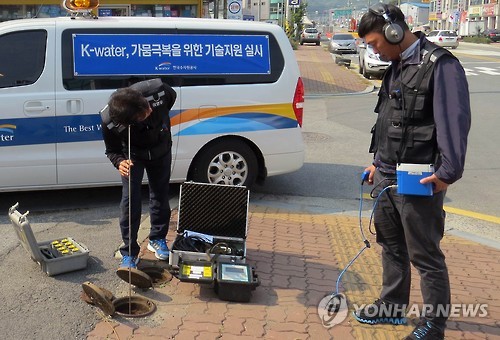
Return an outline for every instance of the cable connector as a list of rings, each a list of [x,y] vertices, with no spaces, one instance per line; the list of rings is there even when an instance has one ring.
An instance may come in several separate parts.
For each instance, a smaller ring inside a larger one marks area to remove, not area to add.
[[[368,180],[370,173],[371,172],[367,170],[363,172],[361,176],[361,184],[362,184],[366,181]]]
[[[365,239],[364,241],[363,239],[364,245],[365,243],[366,248],[371,248],[371,245],[369,241]]]

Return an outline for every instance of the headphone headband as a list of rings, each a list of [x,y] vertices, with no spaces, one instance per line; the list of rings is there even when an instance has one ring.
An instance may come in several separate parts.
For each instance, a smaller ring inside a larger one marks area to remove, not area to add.
[[[392,20],[391,15],[388,4],[382,3],[377,3],[369,8],[369,12],[375,15],[383,18],[386,23],[382,30],[387,41],[391,44],[400,44],[404,37],[404,30],[402,26],[396,22],[399,20]]]
[[[394,21],[390,18],[390,13],[387,4],[381,3],[377,3],[369,8],[369,11],[374,14],[378,16],[382,16],[386,22],[391,23]]]

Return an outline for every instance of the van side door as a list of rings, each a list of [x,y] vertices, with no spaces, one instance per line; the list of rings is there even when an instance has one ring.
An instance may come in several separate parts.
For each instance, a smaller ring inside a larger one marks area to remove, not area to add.
[[[54,72],[54,28],[46,23],[43,28],[39,26],[30,26],[20,30],[16,28],[8,28],[0,33],[0,97],[0,147],[2,158],[0,165],[0,190],[4,190],[10,187],[27,188],[56,184],[55,113]]]

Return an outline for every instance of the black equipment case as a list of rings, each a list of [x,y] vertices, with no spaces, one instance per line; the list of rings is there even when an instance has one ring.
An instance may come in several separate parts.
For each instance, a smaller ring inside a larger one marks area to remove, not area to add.
[[[247,302],[250,298],[250,292],[260,283],[253,270],[246,262],[246,240],[248,228],[248,214],[249,190],[245,187],[190,182],[182,183],[180,190],[177,230],[177,236],[171,246],[169,261],[174,273],[179,280],[187,282],[213,284],[220,298],[225,300]]]

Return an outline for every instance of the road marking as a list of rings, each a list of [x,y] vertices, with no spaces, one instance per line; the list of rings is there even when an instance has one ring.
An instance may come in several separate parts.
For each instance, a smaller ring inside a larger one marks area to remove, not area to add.
[[[444,206],[444,210],[448,213],[459,215],[476,219],[494,223],[496,224],[500,224],[500,217],[489,215],[479,213],[475,212],[447,206]],[[362,197],[365,199],[369,200],[373,200],[373,198],[367,193],[363,193]]]
[[[475,67],[475,69],[482,73],[492,75],[500,75],[500,72],[497,70],[493,68],[485,67]]]
[[[467,76],[474,76],[479,74],[473,72],[473,70],[468,68],[464,68],[465,74]]]
[[[447,212],[455,214],[473,218],[497,224],[500,224],[500,217],[478,213],[471,211],[451,207],[447,206],[444,206],[444,210]]]
[[[472,56],[484,56],[491,57],[495,56],[498,57],[500,56],[500,52],[494,51],[488,51],[482,50],[484,51],[479,50],[467,49],[459,49],[452,51],[453,54],[457,53],[458,54],[464,54]]]

